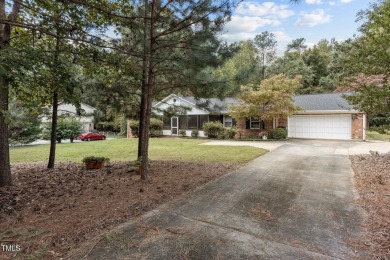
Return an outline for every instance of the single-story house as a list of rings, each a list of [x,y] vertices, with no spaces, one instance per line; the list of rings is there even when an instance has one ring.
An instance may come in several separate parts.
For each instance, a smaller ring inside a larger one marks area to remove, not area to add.
[[[92,132],[94,129],[94,113],[96,110],[96,108],[90,106],[84,103],[80,103],[80,113],[78,113],[76,106],[72,104],[64,103],[60,103],[58,106],[58,116],[74,116],[80,120],[80,121],[83,125],[83,133]],[[49,118],[45,117],[41,120],[44,122],[49,122],[50,120]],[[53,114],[52,113],[52,107],[49,107],[49,115]]]
[[[256,117],[236,120],[229,115],[229,105],[238,101],[232,98],[228,98],[221,100],[216,98],[204,99],[196,99],[193,97],[185,97],[173,94],[154,104],[153,108],[156,114],[162,116],[164,123],[163,135],[178,135],[180,130],[186,130],[186,135],[190,137],[192,130],[199,129],[199,136],[205,136],[202,127],[204,122],[213,121],[220,121],[225,128],[237,127],[239,131],[236,138],[256,137],[260,134],[277,127],[286,127],[288,131],[288,138],[328,139],[351,140],[365,140],[366,116],[363,112],[357,110],[344,98],[342,93],[332,93],[330,94],[316,94],[300,95],[294,96],[294,104],[303,109],[287,118],[263,121]],[[188,108],[187,114],[170,117],[164,117],[164,110],[171,106],[183,106]]]

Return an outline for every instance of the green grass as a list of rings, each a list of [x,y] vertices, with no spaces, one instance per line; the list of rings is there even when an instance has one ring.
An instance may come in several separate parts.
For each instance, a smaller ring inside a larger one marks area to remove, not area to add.
[[[159,138],[161,139],[150,139],[150,148],[149,155],[151,160],[173,160],[190,161],[219,162],[244,163],[256,157],[263,155],[267,151],[259,148],[240,146],[206,146],[197,145],[206,141],[203,140],[182,140]],[[114,139],[111,140],[65,144],[57,144],[56,162],[65,161],[81,162],[82,158],[86,156],[100,156],[109,157],[111,161],[124,161],[135,160],[137,157],[137,151],[138,139]],[[47,161],[49,153],[49,145],[35,145],[33,146],[11,147],[10,150],[11,163],[24,162],[34,162]]]
[[[366,134],[367,139],[370,140],[388,141],[390,141],[390,135],[388,134],[381,134],[377,132],[373,131],[367,131]]]

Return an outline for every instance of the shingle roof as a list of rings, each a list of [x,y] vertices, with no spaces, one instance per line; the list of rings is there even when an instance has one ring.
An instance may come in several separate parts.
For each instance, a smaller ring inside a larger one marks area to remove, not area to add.
[[[194,104],[211,112],[228,112],[229,110],[229,105],[231,104],[235,104],[237,103],[237,99],[233,98],[225,98],[221,100],[222,99],[216,98],[203,98],[197,99],[193,97],[181,97],[184,99]]]
[[[343,98],[344,93],[332,93],[328,94],[314,94],[300,95],[294,96],[294,105],[298,106],[305,110],[349,110],[354,108],[347,100]]]
[[[314,94],[300,95],[294,96],[294,105],[301,107],[304,110],[318,111],[327,110],[350,110],[355,108],[344,98],[343,99],[343,95],[349,95],[345,93],[329,93],[327,94]],[[229,111],[229,104],[237,104],[237,99],[233,98],[217,99],[219,98],[203,98],[197,99],[193,97],[180,97],[192,103],[213,113],[225,113]]]

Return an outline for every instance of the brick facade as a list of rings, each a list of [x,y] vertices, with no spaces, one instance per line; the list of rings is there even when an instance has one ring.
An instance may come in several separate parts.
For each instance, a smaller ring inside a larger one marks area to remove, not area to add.
[[[352,139],[355,140],[362,140],[366,138],[363,138],[363,129],[365,128],[364,123],[364,115],[362,114],[353,114],[352,117]]]
[[[239,130],[235,137],[236,138],[258,138],[265,134],[270,130],[273,128],[273,122],[272,120],[268,120],[264,121],[264,129],[247,129],[247,126],[246,119],[238,119],[236,125],[236,126],[238,129]]]

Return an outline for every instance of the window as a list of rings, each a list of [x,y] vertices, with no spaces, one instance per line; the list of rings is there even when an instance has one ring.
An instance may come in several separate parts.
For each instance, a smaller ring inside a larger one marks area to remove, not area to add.
[[[199,129],[203,129],[203,124],[209,121],[209,116],[207,115],[199,115]]]
[[[180,115],[179,118],[179,129],[184,130],[188,129],[187,119],[187,115]]]
[[[167,116],[165,116],[164,115],[163,120],[164,125],[163,123],[163,129],[166,130],[170,130],[171,128],[171,118]]]
[[[197,126],[198,120],[198,116],[196,115],[188,115],[188,129],[198,129],[198,124]]]
[[[233,124],[233,122],[232,117],[228,115],[224,115],[224,127],[227,128],[231,128]]]
[[[250,129],[260,129],[260,118],[258,117],[251,117],[250,120]]]

